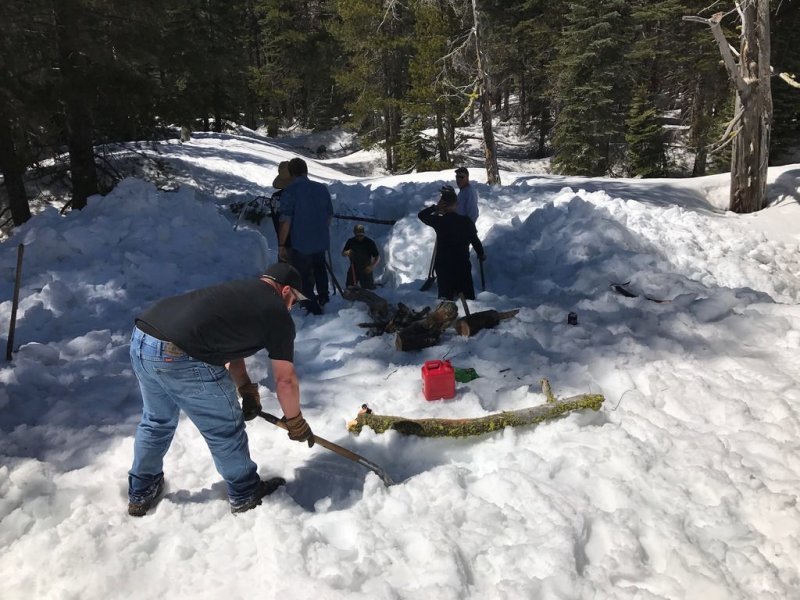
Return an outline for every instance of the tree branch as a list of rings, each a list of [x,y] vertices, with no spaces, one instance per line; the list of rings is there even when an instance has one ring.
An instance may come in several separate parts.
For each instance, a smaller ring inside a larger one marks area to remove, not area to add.
[[[391,429],[403,435],[413,435],[421,437],[463,437],[484,434],[510,427],[538,424],[543,421],[560,417],[572,411],[586,409],[599,410],[605,400],[604,396],[597,394],[583,394],[559,400],[553,396],[547,380],[542,380],[543,392],[547,399],[545,404],[520,410],[500,412],[483,417],[464,419],[409,419],[401,417],[374,414],[365,404],[356,418],[346,425],[351,433],[359,434],[365,425],[379,434]]]
[[[793,76],[793,75],[786,72],[775,73],[775,68],[770,65],[770,71],[773,75],[778,77],[786,83],[792,87],[800,89],[800,83]],[[739,58],[740,53],[729,43],[728,45],[730,50],[736,58]]]
[[[707,19],[695,16],[684,16],[681,20],[692,22],[697,22],[709,26],[716,41],[717,41],[726,69],[738,92],[743,99],[747,98],[751,92],[750,86],[741,76],[734,56],[730,49],[730,45],[725,37],[720,24],[722,19],[726,15],[723,13],[718,13]]]

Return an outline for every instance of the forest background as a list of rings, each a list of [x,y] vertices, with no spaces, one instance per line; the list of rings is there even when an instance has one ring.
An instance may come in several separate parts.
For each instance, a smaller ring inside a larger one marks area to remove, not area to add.
[[[681,17],[730,11],[721,21],[727,37],[735,47],[739,35],[734,3],[685,0],[307,0],[6,0],[0,4],[0,168],[3,178],[0,226],[17,225],[30,218],[30,202],[63,181],[72,208],[81,208],[90,194],[106,192],[130,172],[114,159],[115,144],[169,138],[199,130],[219,132],[241,125],[275,137],[288,128],[321,129],[352,127],[363,146],[381,145],[387,173],[446,169],[460,162],[461,127],[486,117],[513,122],[524,145],[516,150],[528,157],[551,157],[552,172],[563,175],[653,177],[697,176],[730,170],[730,146],[708,153],[733,118],[735,93],[710,30]],[[793,162],[800,137],[800,91],[774,83],[770,164]],[[800,4],[795,0],[775,0],[770,4],[771,62],[776,72],[800,73],[800,48],[793,39],[800,28]],[[353,149],[315,148],[319,154]]]

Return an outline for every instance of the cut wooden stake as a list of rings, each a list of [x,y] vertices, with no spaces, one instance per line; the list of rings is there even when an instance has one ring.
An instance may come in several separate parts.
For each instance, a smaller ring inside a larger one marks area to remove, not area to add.
[[[16,317],[19,301],[19,295],[23,257],[24,253],[24,244],[19,244],[18,249],[18,253],[15,282],[9,328],[6,357],[7,361],[11,361],[14,341]]]

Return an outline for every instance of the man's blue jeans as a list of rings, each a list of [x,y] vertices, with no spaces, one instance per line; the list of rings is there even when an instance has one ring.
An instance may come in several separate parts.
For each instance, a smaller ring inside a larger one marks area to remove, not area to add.
[[[163,476],[163,459],[172,441],[178,422],[180,410],[184,411],[203,436],[210,450],[217,470],[226,482],[231,503],[237,504],[255,495],[260,480],[256,465],[250,458],[243,417],[234,383],[225,367],[211,365],[192,358],[170,343],[159,340],[134,328],[131,340],[130,353],[133,370],[139,382],[143,403],[143,414],[135,435],[133,464],[129,473],[129,501],[139,502]]]

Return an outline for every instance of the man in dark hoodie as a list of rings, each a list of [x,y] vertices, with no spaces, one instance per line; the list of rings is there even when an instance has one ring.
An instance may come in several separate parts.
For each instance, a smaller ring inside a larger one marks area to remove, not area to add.
[[[421,221],[435,230],[437,248],[434,266],[437,277],[439,298],[455,300],[462,292],[467,299],[475,299],[469,252],[470,244],[475,250],[480,261],[485,260],[485,253],[477,234],[476,226],[469,217],[457,213],[457,196],[452,186],[443,186],[438,204],[419,211],[418,217]]]

